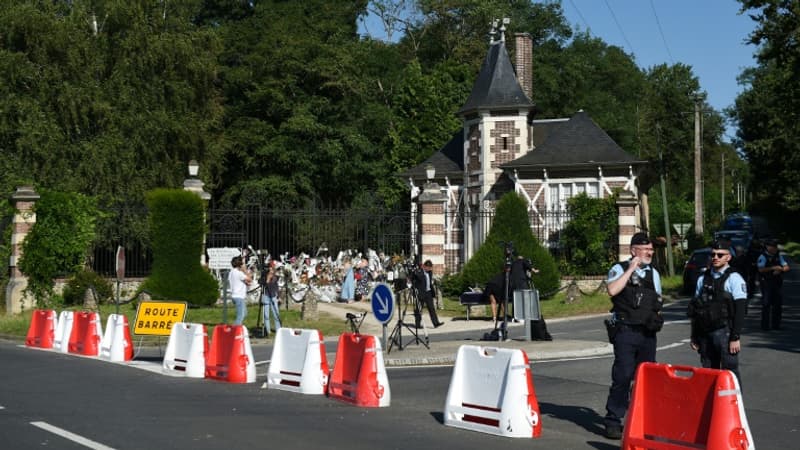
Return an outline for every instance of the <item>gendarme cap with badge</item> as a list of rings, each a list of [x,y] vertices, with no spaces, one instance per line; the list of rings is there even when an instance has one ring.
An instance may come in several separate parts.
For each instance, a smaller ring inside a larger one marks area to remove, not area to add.
[[[726,241],[722,240],[718,240],[711,243],[710,248],[713,250],[726,250],[730,252],[731,248],[731,245]]]
[[[632,236],[630,244],[631,246],[638,245],[647,245],[651,244],[651,241],[646,233],[642,232],[638,232]]]

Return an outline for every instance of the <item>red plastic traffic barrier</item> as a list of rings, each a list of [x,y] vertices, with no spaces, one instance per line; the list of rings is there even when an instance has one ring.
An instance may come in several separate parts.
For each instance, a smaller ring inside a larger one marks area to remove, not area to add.
[[[731,371],[652,363],[643,363],[637,369],[630,408],[626,418],[622,446],[624,450],[645,449],[659,449],[663,450],[704,448],[709,450],[724,449],[753,449],[754,445],[745,413],[739,386],[735,376]]]
[[[221,325],[215,326],[206,362],[205,377],[235,383],[246,383],[255,381],[255,368],[247,330],[243,325]]]
[[[334,367],[328,386],[328,393],[330,397],[359,406],[368,407],[377,407],[390,406],[390,390],[386,373],[381,346],[375,336],[350,333],[343,333],[339,339]]]
[[[42,310],[38,309],[33,312],[31,321],[25,342],[26,346],[48,349],[52,349],[55,338],[56,318],[56,314],[54,310]]]
[[[69,353],[80,354],[88,356],[99,356],[99,346],[102,336],[100,317],[98,313],[82,311],[74,313],[74,320],[68,346]]]

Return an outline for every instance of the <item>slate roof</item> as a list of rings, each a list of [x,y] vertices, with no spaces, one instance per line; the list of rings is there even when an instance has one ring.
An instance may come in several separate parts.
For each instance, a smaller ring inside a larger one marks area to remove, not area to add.
[[[523,91],[519,84],[514,69],[503,41],[499,41],[490,45],[489,50],[474,84],[470,95],[463,107],[456,114],[463,115],[482,109],[524,108],[532,108],[533,104]]]
[[[428,164],[432,164],[436,168],[435,177],[438,180],[443,180],[446,175],[453,182],[462,180],[464,171],[463,156],[464,147],[463,136],[463,130],[459,129],[448,142],[438,151],[433,154],[426,160],[402,173],[400,176],[406,178],[420,179],[424,180],[427,176],[425,168]]]
[[[579,111],[566,122],[563,122],[549,133],[544,142],[520,158],[502,165],[503,169],[515,169],[585,165],[639,165],[648,163],[626,152],[601,128],[584,111]]]

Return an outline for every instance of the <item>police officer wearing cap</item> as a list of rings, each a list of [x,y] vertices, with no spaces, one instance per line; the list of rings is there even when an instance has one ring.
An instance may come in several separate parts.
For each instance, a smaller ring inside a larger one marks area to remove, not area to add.
[[[765,252],[758,257],[757,263],[757,267],[760,277],[760,283],[762,294],[761,329],[766,330],[774,329],[776,330],[780,329],[782,314],[782,293],[783,273],[789,271],[789,266],[783,256],[779,254],[777,241],[773,240],[769,240],[765,242]]]
[[[699,352],[702,367],[731,370],[741,383],[738,367],[738,355],[741,349],[740,336],[744,320],[747,297],[746,283],[740,274],[731,269],[729,265],[732,256],[728,244],[716,241],[711,247],[711,269],[698,279],[695,294],[689,304],[687,313],[691,320],[691,348]]]
[[[615,357],[612,368],[612,381],[606,405],[607,413],[604,420],[606,437],[612,439],[620,439],[622,432],[622,421],[628,409],[631,383],[637,366],[643,362],[654,362],[656,351],[656,334],[661,328],[663,321],[660,312],[662,306],[660,274],[651,265],[654,250],[652,243],[645,232],[633,235],[630,244],[630,250],[632,257],[611,267],[606,283],[608,292],[612,297],[613,331],[609,330],[609,336],[613,344]]]

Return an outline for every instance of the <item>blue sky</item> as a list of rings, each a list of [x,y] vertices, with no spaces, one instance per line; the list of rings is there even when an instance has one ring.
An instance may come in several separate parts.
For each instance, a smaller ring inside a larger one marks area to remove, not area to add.
[[[746,14],[738,15],[740,4],[734,0],[562,0],[562,9],[569,22],[582,30],[588,29],[592,35],[602,38],[606,42],[620,47],[633,56],[640,67],[646,68],[663,63],[671,64],[682,63],[692,67],[694,73],[699,79],[701,88],[708,93],[708,103],[715,109],[720,111],[734,104],[736,96],[743,90],[737,83],[737,78],[744,68],[756,65],[753,56],[756,47],[743,43],[755,27],[755,23]],[[725,140],[730,140],[735,130],[729,129]]]
[[[756,24],[746,15],[738,15],[740,4],[734,0],[561,0],[562,10],[573,28],[589,31],[609,44],[619,46],[634,57],[638,65],[645,69],[661,63],[671,64],[682,63],[692,67],[694,73],[699,79],[701,87],[708,95],[708,103],[715,109],[719,111],[733,105],[736,97],[742,90],[736,80],[744,68],[754,66],[753,54],[756,47],[743,43]],[[368,20],[369,32],[378,33],[381,29],[377,21]],[[728,128],[724,141],[730,141],[736,130]],[[553,0],[533,0],[538,3],[546,3]]]

